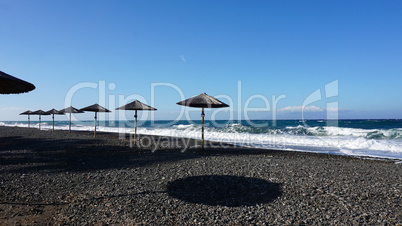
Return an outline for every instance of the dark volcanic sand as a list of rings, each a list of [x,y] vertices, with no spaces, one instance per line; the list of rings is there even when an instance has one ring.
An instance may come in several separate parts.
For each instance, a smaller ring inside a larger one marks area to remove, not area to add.
[[[24,128],[0,127],[0,225],[29,224],[99,224],[151,224],[155,225],[212,224],[351,224],[379,224],[402,225],[402,165],[391,161],[367,160],[333,155],[237,148],[229,145],[222,149],[216,144],[203,152],[195,148],[189,148],[183,152],[182,147],[189,141],[190,146],[194,146],[195,140],[150,136],[140,136],[140,142],[145,148],[130,148],[129,138],[120,139],[118,134],[100,133],[95,140],[90,132],[74,132],[70,135],[65,131],[50,132]],[[148,145],[150,141],[157,142],[156,151],[151,151],[156,145]]]

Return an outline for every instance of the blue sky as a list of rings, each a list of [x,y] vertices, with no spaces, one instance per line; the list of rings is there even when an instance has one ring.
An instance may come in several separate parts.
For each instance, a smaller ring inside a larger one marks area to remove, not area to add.
[[[135,98],[159,108],[154,119],[175,119],[183,107],[174,104],[182,99],[180,94],[187,98],[203,93],[220,97],[223,102],[234,102],[230,109],[222,110],[215,115],[218,119],[230,117],[245,118],[245,107],[248,117],[258,119],[271,119],[276,108],[277,118],[300,118],[300,108],[309,96],[317,90],[321,90],[321,100],[310,103],[304,110],[305,117],[324,117],[338,105],[340,118],[402,118],[402,88],[402,1],[62,1],[0,0],[0,70],[35,84],[36,90],[25,94],[0,96],[0,120],[27,120],[18,113],[27,110],[63,109],[67,102],[78,108],[98,103],[112,110]],[[336,96],[327,98],[325,86],[337,80]],[[118,119],[119,113],[114,111],[107,119]],[[79,119],[91,119],[93,114],[82,114]],[[273,99],[282,95],[282,99],[275,105]],[[199,118],[199,112],[189,114]],[[61,121],[66,116],[58,116]]]

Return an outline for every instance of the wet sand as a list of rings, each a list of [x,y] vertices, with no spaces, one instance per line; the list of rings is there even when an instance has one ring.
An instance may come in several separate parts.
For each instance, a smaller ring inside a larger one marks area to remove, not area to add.
[[[381,224],[402,225],[402,165],[390,160],[372,160],[335,155],[243,148],[228,144],[208,143],[205,152],[198,149],[199,141],[191,139],[151,136],[140,136],[135,146],[129,136],[109,133],[98,133],[96,138],[89,132],[73,132],[69,136],[68,131],[42,131],[32,128],[0,127],[0,225],[71,224],[142,224],[147,225],[226,224]]]

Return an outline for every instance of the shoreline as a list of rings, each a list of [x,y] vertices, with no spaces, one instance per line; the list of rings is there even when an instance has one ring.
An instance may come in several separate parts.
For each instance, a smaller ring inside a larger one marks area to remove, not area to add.
[[[401,203],[402,195],[402,165],[390,161],[361,159],[354,157],[328,154],[258,149],[232,146],[208,148],[203,152],[194,146],[198,140],[141,135],[140,139],[159,140],[165,144],[152,151],[153,146],[143,149],[129,146],[130,138],[121,139],[113,133],[99,133],[95,139],[90,131],[74,131],[70,136],[67,131],[40,131],[34,128],[0,127],[0,224],[97,224],[101,225],[110,224],[240,224],[387,224],[402,225]],[[182,152],[183,144],[190,146]]]
[[[224,148],[233,147],[243,149],[263,150],[270,151],[293,152],[310,154],[314,154],[331,155],[362,159],[377,161],[392,161],[395,163],[402,163],[402,159],[390,157],[383,157],[360,155],[354,155],[331,153],[323,153],[311,151],[303,150],[284,149],[256,147],[244,145],[239,145],[226,142],[211,141],[205,140],[205,145],[214,148]],[[173,143],[178,142],[175,148],[180,148],[184,151],[191,149],[197,149],[200,145],[201,140],[193,138],[180,137],[166,136],[143,134],[137,134],[137,140],[141,143],[142,140],[144,145],[140,146],[136,145],[142,149],[155,151],[161,148],[155,148],[155,145],[150,144],[150,141],[159,144],[166,142],[167,138],[169,144],[173,142]],[[122,133],[114,132],[96,131],[97,136],[103,136],[103,138],[107,137],[107,139],[115,139],[126,140],[128,146],[132,148],[132,143],[133,133]],[[93,137],[93,131],[83,130],[70,130],[74,134],[80,134],[88,137],[89,138]],[[51,129],[44,129],[40,130],[37,128],[33,128],[13,126],[0,126],[0,127],[11,128],[16,128],[29,129],[46,132],[52,133]],[[68,130],[55,130],[55,133],[68,133]],[[166,148],[171,149],[170,145],[166,145],[162,147],[162,149]]]

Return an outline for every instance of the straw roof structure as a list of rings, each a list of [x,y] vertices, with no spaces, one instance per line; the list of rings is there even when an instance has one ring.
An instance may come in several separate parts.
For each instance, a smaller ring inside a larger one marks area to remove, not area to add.
[[[52,109],[48,111],[46,111],[46,113],[53,114],[53,115],[56,114],[60,115],[65,114],[61,112],[56,110],[57,109],[52,108],[54,109]]]
[[[71,106],[69,107],[68,107],[59,111],[59,112],[64,113],[84,113],[84,112],[78,109]]]
[[[19,114],[21,115],[32,115],[32,111],[28,110],[26,111]]]
[[[38,110],[33,112],[32,111],[31,115],[50,115],[50,113],[48,113],[42,110]]]
[[[130,103],[125,105],[118,108],[115,109],[117,110],[157,110],[157,109],[143,103],[137,100],[134,101]]]
[[[35,89],[34,85],[30,83],[12,76],[1,71],[0,72],[0,94],[15,94],[27,92],[31,91]]]
[[[82,111],[100,112],[111,112],[111,111],[103,107],[98,104],[94,104],[89,106],[88,106],[84,108],[79,109]]]
[[[217,108],[228,107],[230,106],[226,104],[213,97],[206,94],[207,93],[202,93],[202,94],[179,102],[176,104],[180,105],[192,107],[201,108]]]

